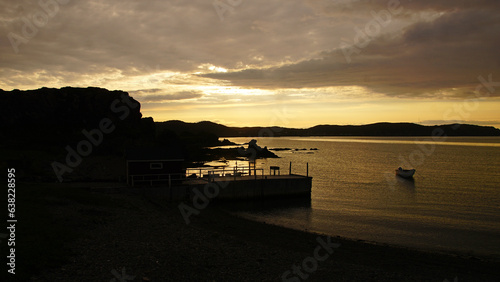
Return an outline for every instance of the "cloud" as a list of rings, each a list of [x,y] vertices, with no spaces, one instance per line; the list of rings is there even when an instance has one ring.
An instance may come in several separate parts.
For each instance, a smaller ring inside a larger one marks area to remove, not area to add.
[[[489,9],[493,9],[498,8],[498,1],[494,0],[459,1],[455,0],[421,0],[417,1],[405,0],[391,0],[379,1],[357,0],[332,0],[327,2],[328,11],[332,13],[361,13],[366,10],[370,11],[373,10],[377,11],[382,9],[386,9],[390,6],[402,6],[406,15],[417,13],[415,12],[429,11],[448,12],[460,10]],[[320,3],[324,3],[326,2],[318,1]]]
[[[450,1],[440,1],[433,5],[414,4],[415,0],[405,9],[422,11],[429,9],[447,11],[431,21],[418,21],[406,27],[395,34],[386,34],[381,32],[362,47],[351,42],[352,49],[338,47],[332,51],[324,51],[320,57],[278,67],[246,69],[234,72],[202,74],[203,77],[225,80],[236,86],[267,89],[342,86],[356,85],[368,88],[375,92],[390,96],[447,98],[452,97],[468,97],[479,83],[478,76],[485,77],[492,73],[495,81],[500,80],[500,36],[500,18],[495,10],[490,9],[494,1],[479,1],[478,5],[467,4],[463,7],[450,5]],[[366,30],[361,26],[361,33],[351,34],[352,39],[366,37]],[[346,58],[346,50],[350,50],[350,63]],[[498,91],[491,96],[500,96]],[[373,19],[367,19],[366,25]]]
[[[144,90],[130,91],[129,94],[140,101],[140,102],[151,103],[151,102],[156,103],[193,99],[199,98],[203,97],[203,93],[200,91],[183,91],[172,93],[164,93],[167,91],[163,89],[146,89]]]
[[[82,75],[111,76],[117,72],[123,75],[139,75],[158,68],[162,71],[195,72],[202,64],[212,64],[222,68],[231,69],[249,66],[259,66],[298,61],[317,52],[306,40],[314,39],[318,45],[328,46],[332,36],[325,37],[320,20],[314,18],[315,11],[300,0],[278,1],[272,2],[261,0],[247,1],[224,14],[224,21],[220,20],[212,2],[203,0],[183,1],[121,1],[115,0],[103,1],[91,0],[83,2],[71,1],[65,5],[59,5],[57,11],[47,18],[47,22],[27,37],[26,21],[32,26],[37,15],[47,15],[37,1],[20,0],[3,2],[0,12],[0,32],[2,39],[0,46],[0,68],[2,77],[10,78],[22,74],[37,74],[45,76],[54,84],[73,84],[78,82]],[[27,40],[18,44],[16,55],[7,34],[15,34]],[[20,81],[14,78],[2,84],[13,88]]]
[[[166,84],[190,85],[215,84],[274,90],[285,88],[293,89],[356,86],[392,97],[444,98],[469,96],[478,82],[477,77],[492,74],[494,80],[499,80],[500,54],[500,23],[497,0],[459,1],[448,0],[422,1],[311,0],[243,1],[225,13],[222,22],[211,1],[198,0],[188,1],[146,1],[119,0],[74,2],[59,6],[27,42],[19,45],[19,52],[15,54],[7,35],[14,34],[25,37],[26,21],[33,23],[37,15],[47,11],[36,1],[20,0],[16,1],[3,1],[0,5],[0,34],[5,35],[0,42],[0,89],[75,86],[95,86],[135,90],[146,82],[153,89],[163,89]],[[398,3],[403,12],[392,15],[390,24],[381,28],[365,48],[355,46],[356,27],[362,30],[373,20],[372,12],[378,13],[388,9],[389,3]],[[151,74],[168,72],[179,74],[152,83],[141,77]],[[360,51],[351,55],[349,64],[341,46],[354,46]],[[148,97],[152,100],[175,99],[177,94],[160,94],[155,98],[151,92]],[[228,72],[211,73],[202,68],[209,65]],[[203,77],[215,79],[210,83]],[[190,74],[201,72],[197,77]]]

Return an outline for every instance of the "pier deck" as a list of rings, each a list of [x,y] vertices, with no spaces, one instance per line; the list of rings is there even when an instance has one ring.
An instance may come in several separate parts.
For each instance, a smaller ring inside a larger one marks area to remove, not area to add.
[[[190,177],[184,178],[174,185],[168,180],[168,186],[157,186],[153,188],[158,194],[171,201],[184,200],[192,200],[196,198],[203,197],[218,200],[251,199],[255,199],[271,197],[310,197],[312,188],[312,177],[305,175],[291,174],[275,175],[265,174],[263,169],[255,169],[251,170],[247,168],[246,171],[239,167],[240,170],[223,170],[221,174],[219,170],[203,171],[194,170],[200,173],[187,173]],[[262,173],[255,173],[258,171]]]
[[[291,175],[259,175],[253,176],[255,175],[233,176],[218,176],[210,178],[212,182],[216,182],[237,181],[261,180],[263,179],[274,180],[280,179],[282,180],[291,179],[300,179],[305,178],[308,176],[298,175],[293,174]],[[195,185],[209,183],[208,178],[196,178],[194,179],[187,179],[182,183],[185,185]]]
[[[265,175],[247,176],[232,176],[214,177],[203,179],[194,179],[185,181],[184,184],[191,189],[197,189],[206,194],[212,194],[215,189],[219,191],[215,197],[218,200],[245,199],[251,199],[271,197],[279,197],[310,196],[312,184],[312,177],[297,175]],[[191,190],[190,194],[191,198],[195,193]]]

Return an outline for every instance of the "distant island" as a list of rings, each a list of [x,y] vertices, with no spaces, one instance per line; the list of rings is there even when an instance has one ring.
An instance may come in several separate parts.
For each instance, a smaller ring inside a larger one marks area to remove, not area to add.
[[[318,125],[308,128],[303,129],[282,127],[230,127],[208,121],[203,121],[195,123],[190,123],[176,120],[161,122],[155,122],[157,128],[161,130],[169,130],[175,132],[206,132],[214,134],[220,137],[269,137],[292,136],[431,136],[436,129],[440,129],[445,136],[500,136],[500,129],[489,126],[482,126],[466,124],[453,124],[426,126],[413,123],[390,123],[386,122],[363,125]]]

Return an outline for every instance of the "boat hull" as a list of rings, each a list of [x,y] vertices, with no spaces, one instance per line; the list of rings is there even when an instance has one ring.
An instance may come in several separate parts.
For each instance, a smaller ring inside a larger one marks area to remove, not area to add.
[[[395,174],[400,177],[404,178],[409,179],[413,178],[413,174],[414,175],[416,170],[414,169],[407,170],[403,169],[402,170],[398,169],[396,171],[395,169]]]

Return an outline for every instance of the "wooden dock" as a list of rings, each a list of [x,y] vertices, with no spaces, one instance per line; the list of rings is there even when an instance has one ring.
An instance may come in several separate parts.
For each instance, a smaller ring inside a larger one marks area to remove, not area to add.
[[[208,195],[214,194],[217,189],[220,189],[214,199],[221,200],[246,199],[253,199],[275,197],[289,197],[306,196],[310,197],[312,185],[312,177],[292,174],[292,175],[241,176],[231,177],[232,176],[217,177],[200,181],[200,179],[188,180],[186,183],[190,190],[197,189]],[[196,194],[191,192],[191,198]]]
[[[149,192],[153,192],[160,197],[170,201],[181,201],[183,200],[194,201],[198,198],[206,198],[212,200],[235,200],[292,197],[311,197],[312,179],[308,174],[304,175],[293,174],[279,175],[265,175],[264,170],[248,169],[245,173],[245,168],[238,168],[242,170],[234,171],[226,171],[226,174],[219,174],[217,170],[204,171],[208,173],[191,174],[191,177],[186,178],[176,185],[168,185],[166,188],[164,185],[146,188]]]

